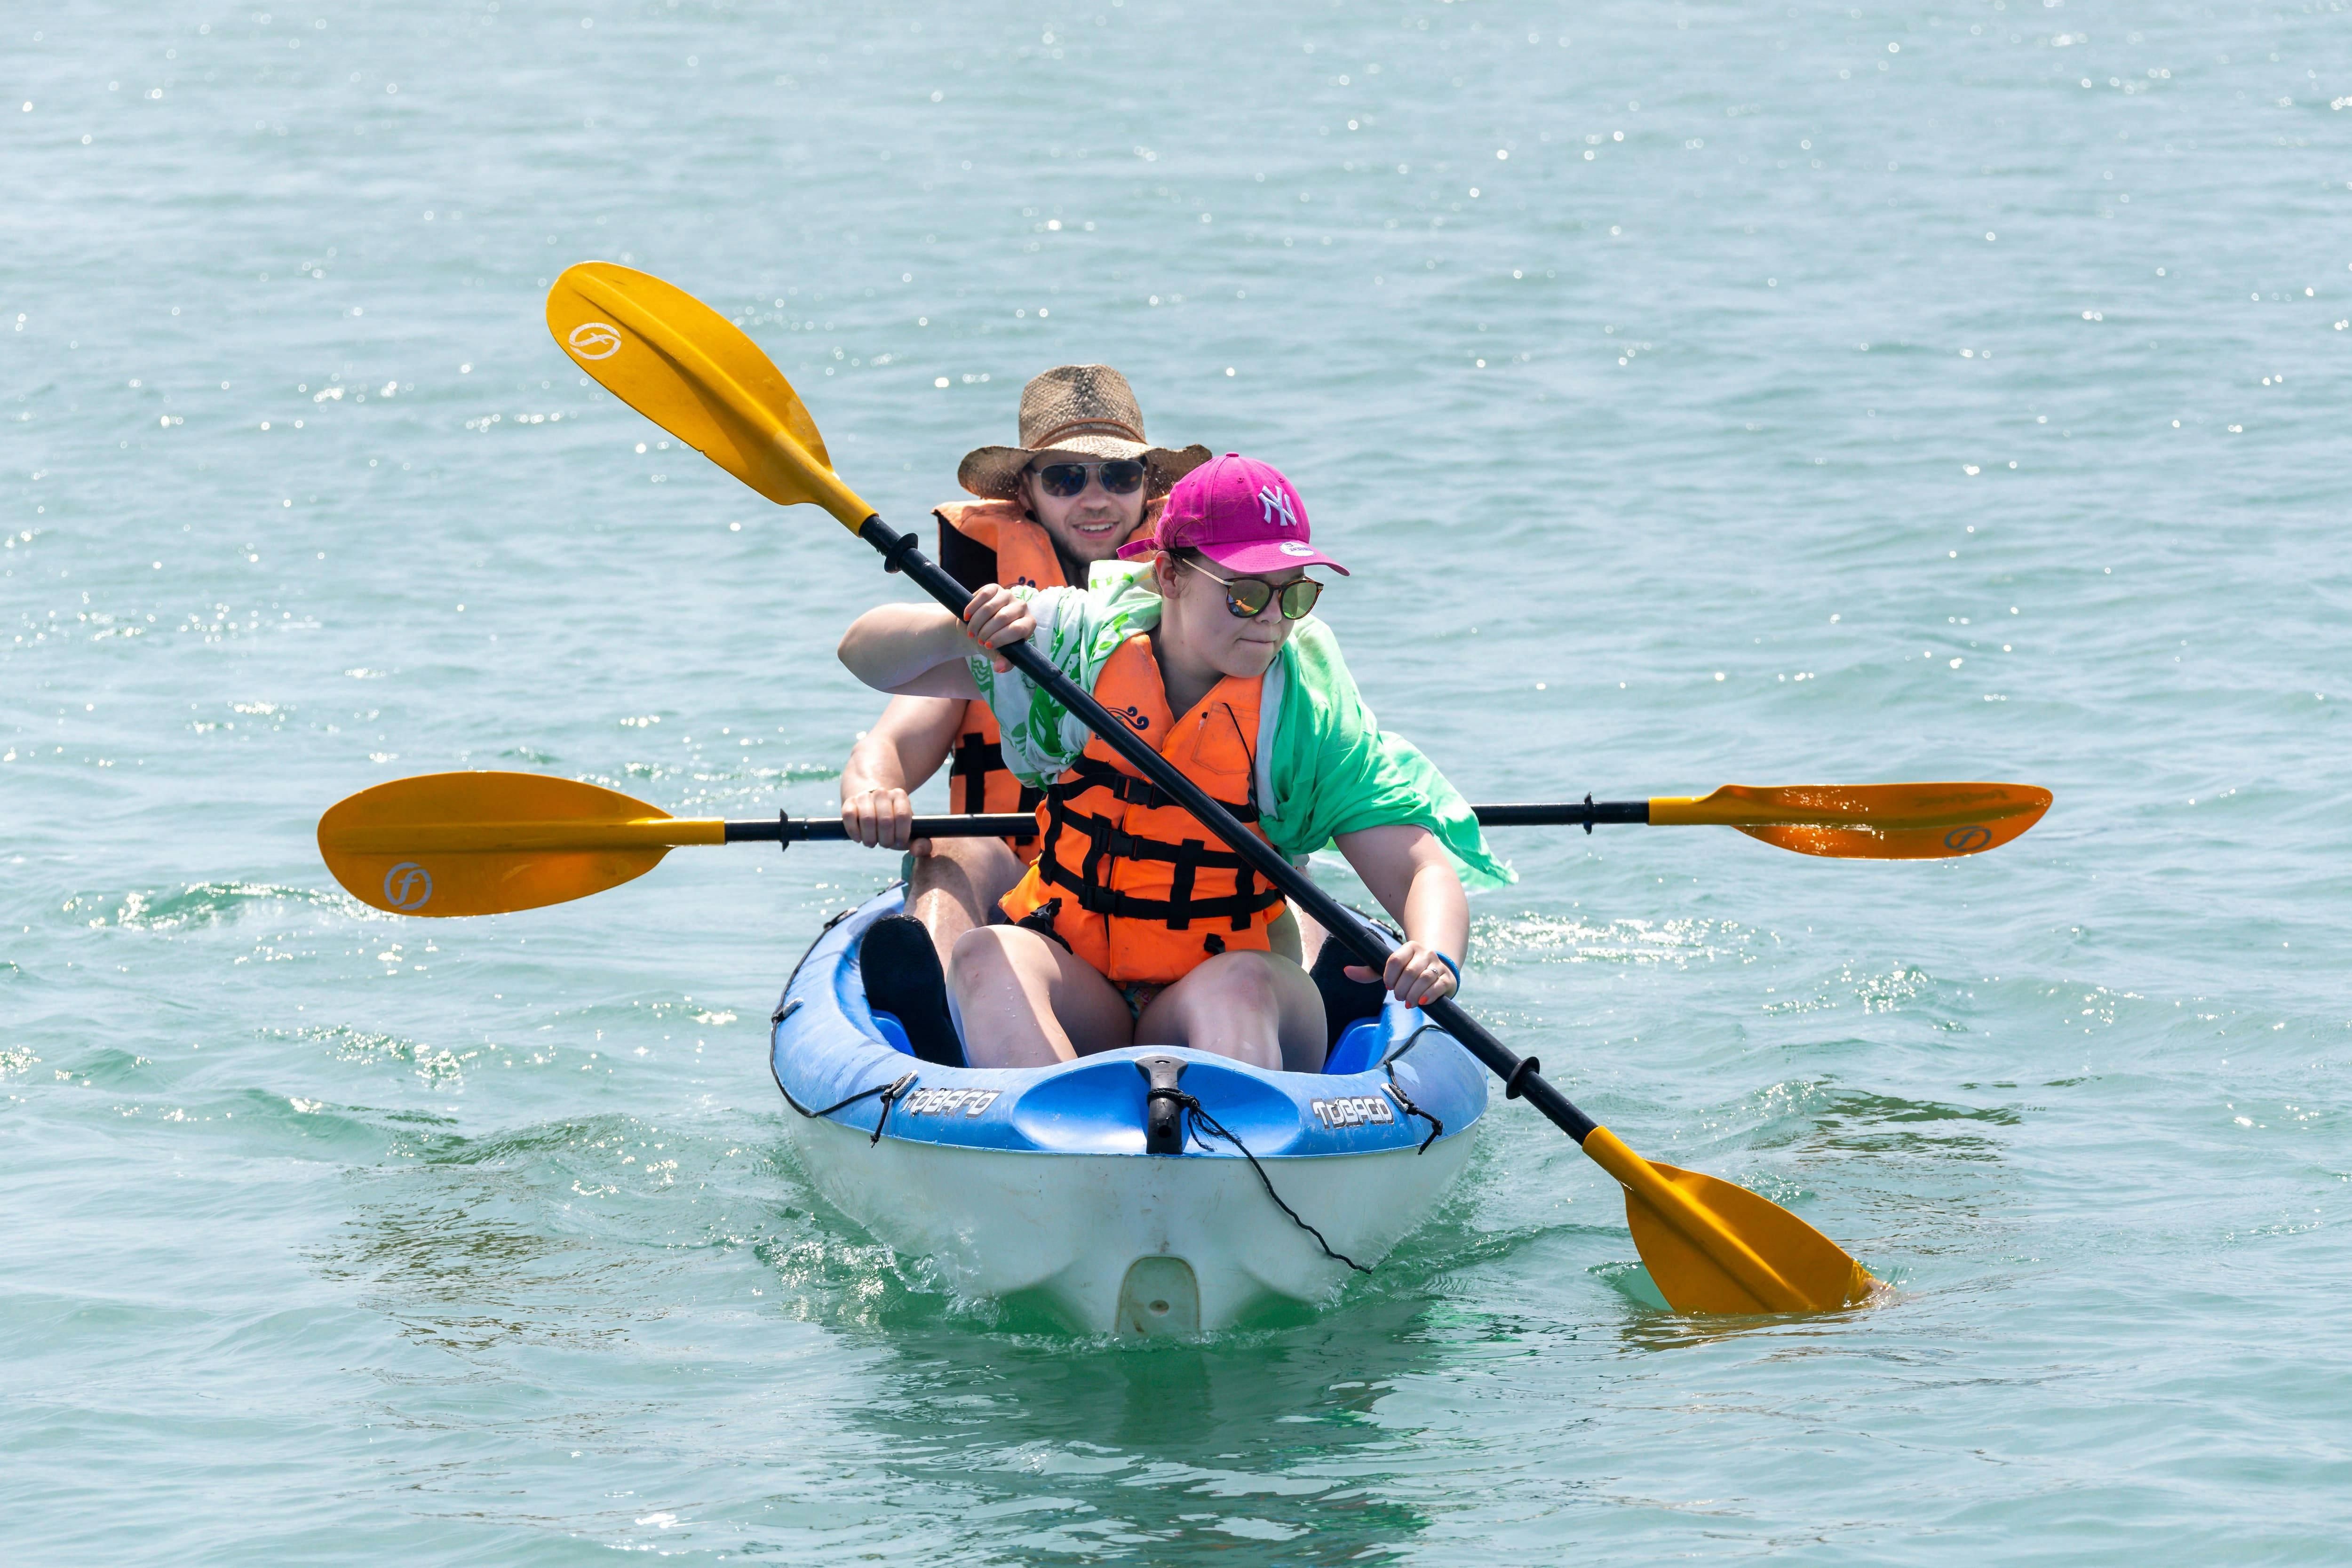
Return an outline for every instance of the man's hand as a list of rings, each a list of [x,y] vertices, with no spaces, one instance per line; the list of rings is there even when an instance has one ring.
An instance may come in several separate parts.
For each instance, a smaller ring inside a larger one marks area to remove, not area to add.
[[[844,798],[841,815],[845,832],[854,840],[865,846],[910,851],[919,858],[929,856],[932,847],[929,839],[910,840],[912,809],[909,796],[903,788],[871,788]]]

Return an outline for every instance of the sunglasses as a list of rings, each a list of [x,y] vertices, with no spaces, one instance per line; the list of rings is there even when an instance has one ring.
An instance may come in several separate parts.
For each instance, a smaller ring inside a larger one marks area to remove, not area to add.
[[[1135,459],[1113,459],[1089,463],[1055,463],[1033,470],[1045,494],[1063,499],[1076,497],[1086,489],[1090,476],[1097,477],[1106,493],[1123,496],[1136,493],[1145,482],[1146,464]]]
[[[1258,578],[1223,578],[1180,556],[1181,563],[1224,588],[1229,613],[1238,619],[1258,616],[1278,595],[1284,618],[1296,621],[1312,611],[1325,584],[1304,577],[1280,586]]]

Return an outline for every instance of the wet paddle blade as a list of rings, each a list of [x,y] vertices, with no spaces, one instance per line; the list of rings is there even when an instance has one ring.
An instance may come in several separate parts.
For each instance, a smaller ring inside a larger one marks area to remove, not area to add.
[[[723,823],[680,819],[614,791],[575,781],[512,773],[469,772],[426,775],[386,783],[345,798],[322,816],[317,831],[321,855],[341,886],[363,902],[388,912],[429,917],[452,917],[521,910],[579,899],[635,879],[654,868],[674,845],[723,841]]]
[[[1650,804],[1653,825],[1723,825],[1781,848],[1821,857],[1887,859],[1942,858],[1978,854],[2010,842],[2035,826],[2053,802],[2050,791],[2034,786],[1996,783],[1917,783],[1861,785],[1724,786],[1703,799],[1656,797]]]
[[[656,277],[610,263],[587,261],[562,273],[548,295],[546,312],[551,333],[579,366],[623,401],[775,503],[821,505],[854,532],[874,511],[833,473],[824,439],[801,399],[765,354],[735,325],[697,299]]]
[[[1587,1135],[1584,1151],[1624,1185],[1627,1217],[1639,1253],[1661,1293],[1676,1312],[1748,1313],[1834,1310],[1866,1300],[1875,1283],[1855,1260],[1804,1221],[1748,1190],[1702,1173],[1644,1160],[1602,1127]]]

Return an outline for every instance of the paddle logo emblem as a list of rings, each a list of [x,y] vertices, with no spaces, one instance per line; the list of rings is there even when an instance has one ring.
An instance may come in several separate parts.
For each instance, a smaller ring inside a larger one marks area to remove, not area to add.
[[[604,322],[591,321],[573,328],[566,338],[567,345],[576,356],[583,360],[597,361],[610,357],[619,350],[623,341],[616,328]]]
[[[419,863],[404,861],[393,867],[384,877],[383,889],[386,905],[394,911],[410,912],[420,908],[431,899],[433,889],[430,875]]]
[[[1989,829],[1979,826],[1970,826],[1955,829],[1944,837],[1944,847],[1957,854],[1968,854],[1984,847],[1992,837]]]

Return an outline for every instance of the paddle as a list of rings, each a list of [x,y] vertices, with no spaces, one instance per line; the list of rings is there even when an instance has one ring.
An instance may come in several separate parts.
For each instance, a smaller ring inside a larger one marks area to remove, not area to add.
[[[615,395],[779,504],[814,501],[950,611],[961,615],[970,595],[922,553],[913,534],[898,534],[831,471],[809,415],[782,377],[750,341],[723,318],[659,279],[604,262],[569,268],[549,294],[550,330],[583,368]],[[1525,1098],[1625,1186],[1629,1226],[1654,1282],[1675,1310],[1737,1312],[1830,1310],[1865,1298],[1874,1283],[1858,1263],[1796,1216],[1730,1184],[1645,1161],[1540,1078],[1536,1058],[1517,1057],[1448,998],[1424,1007],[1430,1017],[1505,1081],[1507,1098]],[[1290,898],[1367,966],[1383,967],[1389,944],[1238,822],[1024,641],[997,651]]]
[[[361,900],[390,912],[432,917],[509,912],[583,898],[635,879],[654,868],[672,847],[694,845],[841,841],[849,837],[839,818],[680,819],[644,802],[591,784],[517,773],[461,772],[395,780],[345,798],[323,816],[318,830],[321,853],[338,881]],[[1844,809],[1841,820],[1810,825],[1734,823],[1757,836],[1800,831],[1814,837],[1790,846],[1809,853],[1895,858],[1975,853],[2022,832],[2043,805],[1979,809],[1969,825],[1948,830],[1927,811]],[[1731,785],[1705,799],[1474,805],[1481,824],[1496,826],[1694,820],[1720,798],[1801,794],[1814,796],[1920,792],[1938,800],[1960,791],[2047,795],[2014,786],[1943,784],[1766,791]],[[914,817],[912,837],[1031,837],[1037,824],[1028,813]],[[1928,848],[1903,848],[1914,838],[1927,841]],[[1962,847],[1944,847],[1945,841],[1967,835]],[[1787,808],[1826,813],[1821,805]]]

